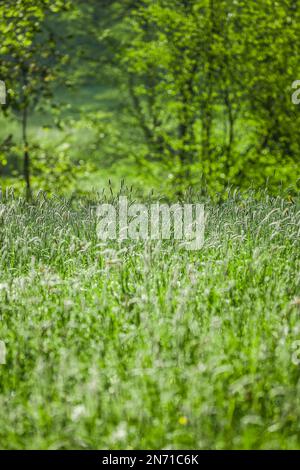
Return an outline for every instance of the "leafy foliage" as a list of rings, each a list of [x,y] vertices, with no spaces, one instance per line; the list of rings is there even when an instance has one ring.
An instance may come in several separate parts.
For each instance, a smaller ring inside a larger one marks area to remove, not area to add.
[[[276,2],[275,8],[272,1],[207,1],[160,0],[156,2],[145,1],[128,20],[134,34],[123,59],[129,74],[130,91],[138,122],[143,130],[148,150],[146,158],[156,158],[174,169],[174,179],[178,175],[184,184],[191,184],[190,173],[193,172],[198,182],[202,178],[215,188],[228,180],[237,184],[248,185],[251,179],[257,184],[262,184],[265,177],[271,177],[272,181],[288,180],[291,173],[290,169],[299,163],[300,145],[298,128],[300,116],[297,108],[291,103],[291,84],[299,74],[299,43],[298,39],[299,11],[296,7],[297,2]]]
[[[2,107],[8,118],[14,115],[23,122],[23,147],[28,150],[28,118],[38,114],[42,121],[52,118],[67,141],[69,130],[59,124],[62,119],[76,116],[80,128],[92,121],[94,134],[87,146],[86,155],[101,169],[114,164],[122,165],[125,177],[127,168],[131,167],[133,180],[139,172],[142,185],[145,176],[151,173],[160,183],[180,193],[188,186],[209,189],[211,193],[221,190],[229,182],[239,187],[260,186],[268,180],[269,187],[276,191],[279,183],[288,186],[297,182],[300,147],[299,129],[299,108],[291,102],[292,84],[299,76],[299,0],[278,1],[275,5],[271,0],[199,0],[87,1],[10,0],[0,3],[1,33],[3,40],[0,47],[0,75],[8,84],[9,98],[7,107]],[[0,145],[2,166],[13,158],[9,147]],[[75,98],[67,93],[66,88],[71,83],[83,105],[79,111]],[[66,100],[70,110],[68,116],[59,109],[62,101],[53,96],[53,92]],[[106,89],[113,89],[116,97],[106,99]],[[97,88],[99,100],[91,91]],[[79,145],[74,144],[74,156]],[[44,145],[33,141],[33,146]],[[105,139],[100,139],[104,129]]]

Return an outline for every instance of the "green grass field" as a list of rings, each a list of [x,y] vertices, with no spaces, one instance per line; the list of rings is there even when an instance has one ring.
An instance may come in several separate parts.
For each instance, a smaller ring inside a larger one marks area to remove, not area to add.
[[[6,449],[139,449],[186,448],[205,449],[300,448],[300,242],[300,201],[288,202],[283,199],[248,193],[247,197],[234,194],[221,204],[206,203],[207,220],[204,247],[199,251],[192,252],[179,249],[175,243],[120,245],[116,242],[104,243],[97,239],[95,211],[97,200],[79,202],[74,205],[55,198],[45,200],[41,195],[29,205],[23,200],[3,197],[0,206],[0,338],[6,345],[6,365],[0,365],[0,447]]]

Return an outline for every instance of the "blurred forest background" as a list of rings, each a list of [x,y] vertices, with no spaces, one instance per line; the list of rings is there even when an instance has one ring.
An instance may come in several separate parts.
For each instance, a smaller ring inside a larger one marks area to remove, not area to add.
[[[267,185],[272,193],[280,188],[299,189],[300,123],[300,108],[292,103],[292,83],[300,77],[299,33],[300,11],[298,0],[85,0],[0,0],[0,79],[6,83],[7,95],[6,104],[0,107],[0,181],[2,187],[27,188],[28,195],[38,189],[61,194],[83,194],[106,185],[109,178],[115,186],[123,179],[144,189],[156,188],[167,193],[180,193],[188,187],[211,193],[221,192],[229,184],[243,188]]]

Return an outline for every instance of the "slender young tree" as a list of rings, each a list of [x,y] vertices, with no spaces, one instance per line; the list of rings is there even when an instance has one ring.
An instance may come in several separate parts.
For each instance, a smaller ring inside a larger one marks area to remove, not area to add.
[[[23,156],[23,172],[26,188],[27,199],[31,197],[31,174],[30,147],[28,133],[28,125],[30,117],[43,98],[51,97],[51,84],[55,79],[61,66],[66,60],[66,55],[61,53],[55,33],[49,25],[49,15],[54,15],[66,10],[70,3],[66,0],[56,0],[52,1],[46,0],[6,0],[0,2],[0,32],[2,40],[0,46],[0,73],[5,81],[7,88],[7,103],[6,110],[15,114],[20,119],[22,132]]]

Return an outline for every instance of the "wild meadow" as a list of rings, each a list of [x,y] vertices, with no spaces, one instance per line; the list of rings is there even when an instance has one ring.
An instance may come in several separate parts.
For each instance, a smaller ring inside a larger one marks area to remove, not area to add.
[[[183,250],[175,241],[137,242],[100,241],[97,236],[95,210],[104,194],[75,202],[40,194],[29,203],[8,193],[2,195],[0,207],[0,302],[1,308],[0,337],[6,344],[6,365],[0,366],[0,447],[7,449],[175,449],[179,448],[194,449],[294,449],[300,447],[300,336],[299,257],[300,211],[299,199],[288,202],[282,197],[248,191],[247,195],[232,191],[223,202],[206,201],[205,243],[200,251]],[[106,199],[114,203],[115,197],[107,195]]]
[[[0,0],[0,449],[300,449],[300,102],[300,0],[53,0]],[[189,251],[173,235],[168,239],[106,239],[99,236],[98,207],[110,203],[117,210],[119,195],[129,197],[130,203],[203,204],[205,213],[204,245]]]

